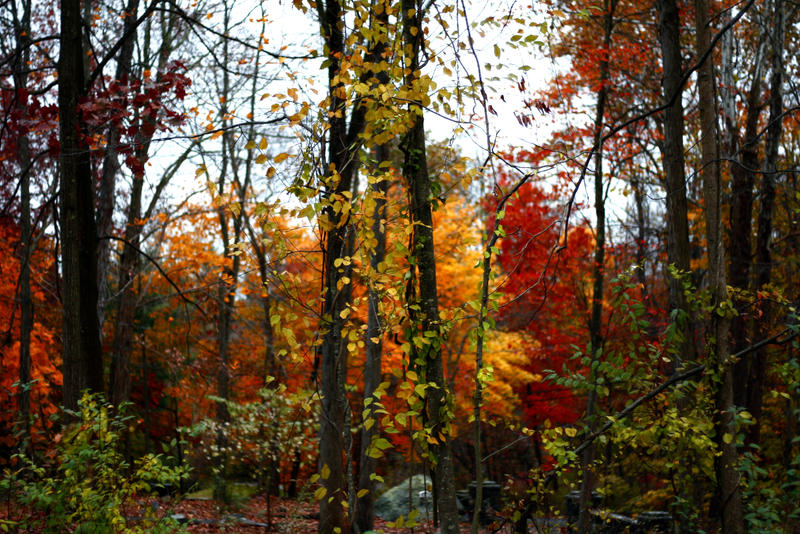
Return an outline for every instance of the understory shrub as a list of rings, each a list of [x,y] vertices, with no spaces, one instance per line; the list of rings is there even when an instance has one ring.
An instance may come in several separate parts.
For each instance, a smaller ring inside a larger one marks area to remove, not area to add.
[[[168,518],[157,518],[152,507],[143,506],[144,512],[135,512],[136,520],[129,526],[124,513],[134,510],[136,499],[151,497],[157,487],[179,487],[181,479],[188,477],[188,468],[174,465],[173,459],[160,454],[148,454],[136,460],[132,467],[123,454],[123,436],[132,418],[125,415],[125,405],[116,409],[105,401],[101,395],[85,393],[79,402],[78,412],[67,412],[71,422],[56,437],[56,445],[41,462],[21,454],[15,456],[16,468],[7,469],[1,483],[2,489],[23,506],[43,513],[40,519],[31,519],[12,525],[2,525],[3,529],[22,527],[41,527],[46,533],[71,532],[90,534],[156,532],[180,532],[180,525]]]

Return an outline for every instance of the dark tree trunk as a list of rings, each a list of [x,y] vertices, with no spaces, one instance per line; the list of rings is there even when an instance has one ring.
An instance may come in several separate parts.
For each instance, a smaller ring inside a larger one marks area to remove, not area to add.
[[[785,7],[784,0],[774,0],[775,4],[773,18],[772,51],[768,126],[765,144],[764,170],[758,194],[760,205],[756,240],[755,289],[760,291],[770,283],[772,266],[771,249],[771,238],[773,230],[773,217],[775,197],[775,186],[779,145],[782,134],[782,124],[783,102],[782,85],[784,74],[784,63],[783,54],[785,35]],[[760,348],[755,352],[749,372],[746,407],[756,420],[756,424],[750,427],[748,439],[752,443],[759,444],[762,412],[762,397],[766,368],[766,348]],[[771,320],[771,311],[766,303],[760,320],[756,320],[753,328],[755,340],[760,340],[767,337]]]
[[[593,363],[601,356],[603,342],[602,329],[602,318],[604,283],[605,241],[605,201],[604,197],[602,132],[608,91],[609,56],[611,44],[616,0],[605,0],[604,5],[604,47],[606,53],[600,63],[599,91],[597,97],[593,144],[596,148],[594,176],[594,196],[596,225],[594,262],[592,271],[593,285],[590,320],[589,324],[591,359]],[[581,459],[582,474],[579,503],[578,533],[587,534],[591,527],[590,509],[591,495],[595,485],[595,477],[594,466],[596,450],[593,441],[585,450]],[[591,365],[589,370],[590,388],[588,396],[585,420],[589,432],[593,432],[596,425],[597,397],[596,387],[597,381],[595,366]]]
[[[19,371],[19,418],[22,424],[23,439],[19,440],[23,447],[30,435],[31,412],[30,399],[31,373],[31,334],[33,326],[33,307],[31,298],[30,265],[33,248],[31,213],[30,177],[33,163],[30,152],[30,142],[27,134],[21,134],[17,139],[18,151],[17,160],[20,171],[20,264],[19,287],[20,326]],[[12,3],[14,27],[17,41],[13,64],[13,79],[17,97],[15,104],[22,118],[27,116],[26,106],[19,98],[27,89],[30,49],[30,34],[31,2],[27,1],[22,4],[22,13],[18,13],[16,1]]]
[[[731,167],[730,244],[730,286],[747,291],[750,287],[750,278],[752,259],[752,214],[755,171],[759,166],[758,159],[758,132],[761,113],[762,76],[761,53],[756,55],[752,81],[747,101],[747,115],[744,138],[737,161],[732,162]],[[737,303],[738,315],[733,319],[731,352],[736,353],[750,345],[752,340],[748,339],[747,303]],[[734,364],[734,401],[737,406],[745,406],[749,386],[748,379],[751,357],[749,353]],[[725,117],[728,128],[735,132],[738,127],[734,118]],[[729,136],[736,144],[736,133]],[[734,150],[730,150],[732,158],[736,158]]]
[[[352,279],[352,264],[349,260],[352,252],[355,231],[348,217],[333,207],[335,202],[351,202],[343,193],[352,193],[358,164],[358,152],[361,148],[367,108],[363,100],[357,101],[352,109],[348,126],[343,95],[344,86],[339,77],[342,59],[345,54],[344,25],[344,13],[338,0],[316,3],[328,55],[329,125],[327,137],[328,153],[328,169],[325,179],[324,205],[320,224],[325,228],[323,263],[323,300],[320,329],[323,334],[317,357],[320,368],[320,387],[322,395],[320,418],[320,445],[319,468],[328,467],[329,477],[321,482],[327,493],[320,501],[319,534],[350,534],[352,524],[342,503],[346,501],[345,458],[347,453],[345,419],[347,400],[344,388],[347,368],[347,351],[341,336],[347,320],[342,313],[351,301],[352,283],[343,281]]]
[[[242,209],[232,211],[228,204],[217,199],[215,203],[222,244],[222,252],[226,264],[219,278],[217,288],[217,395],[220,399],[216,404],[216,418],[220,427],[217,433],[217,445],[220,450],[226,450],[229,441],[221,425],[231,420],[227,403],[231,395],[231,383],[230,344],[232,335],[237,285],[241,262],[240,254],[233,254],[233,245],[239,243],[243,226],[242,221],[247,191],[249,184],[239,181],[239,171],[235,151],[235,141],[233,132],[226,127],[222,137],[222,154],[220,172],[216,185],[217,195],[226,195],[228,189],[233,188],[239,205]],[[230,124],[228,103],[231,101],[232,89],[229,70],[224,68],[220,100],[219,117],[224,127]],[[214,490],[215,497],[228,501],[230,497],[227,487],[228,453],[222,453],[220,470],[215,481]],[[228,35],[233,2],[224,4],[224,33]],[[230,60],[229,39],[222,38],[222,61],[225,65]]]
[[[439,322],[438,298],[431,199],[431,182],[427,167],[426,146],[422,108],[419,102],[412,102],[409,106],[409,112],[413,118],[413,123],[404,136],[401,145],[404,152],[403,173],[409,190],[411,221],[414,226],[411,251],[418,273],[418,309],[412,325],[420,330],[412,335],[421,335],[429,339],[429,343],[424,345],[418,358],[421,363],[422,374],[420,378],[424,383],[433,384],[427,391],[426,428],[433,442],[430,446],[431,460],[434,466],[434,492],[442,534],[457,534],[459,529],[455,490],[455,483],[448,415],[451,398],[444,376],[442,353],[443,334]],[[424,34],[422,6],[414,0],[402,0],[401,5],[406,68],[405,87],[413,87],[419,73]]]
[[[118,155],[120,132],[116,125],[111,124],[108,130],[106,147],[103,162],[99,193],[98,210],[98,236],[102,238],[112,233],[113,223],[112,219],[115,206],[116,194],[116,180],[120,167]],[[123,35],[127,36],[120,48],[115,75],[115,79],[124,84],[130,77],[134,46],[136,39],[136,16],[140,0],[129,0],[125,10],[126,15],[123,20]],[[101,332],[104,324],[106,302],[108,295],[108,272],[110,259],[111,241],[107,239],[101,239],[98,243],[98,321]],[[114,379],[112,374],[112,385]]]
[[[659,41],[661,47],[663,71],[662,86],[665,103],[672,103],[664,112],[664,130],[663,153],[666,191],[667,229],[667,245],[668,261],[683,273],[690,273],[690,258],[687,203],[684,165],[682,88],[681,83],[682,75],[680,41],[680,24],[678,8],[675,0],[657,0]],[[680,280],[671,278],[669,284],[669,306],[671,310],[678,310],[677,327],[682,339],[676,359],[673,365],[675,370],[686,361],[694,360],[693,330],[688,308],[682,289]]]
[[[97,230],[95,220],[95,199],[89,149],[83,137],[84,131],[78,106],[80,99],[86,95],[83,61],[85,57],[82,35],[81,5],[79,0],[63,0],[61,7],[60,54],[58,65],[58,99],[60,123],[60,186],[63,331],[63,402],[67,408],[76,409],[82,391],[87,388],[96,392],[103,392],[103,369],[99,327],[97,315]]]
[[[111,398],[115,406],[130,399],[130,358],[132,347],[137,299],[135,284],[140,262],[139,251],[141,227],[138,222],[141,216],[141,203],[144,175],[136,172],[133,177],[133,185],[125,229],[123,249],[119,268],[118,287],[120,292],[112,352],[111,379]]]
[[[368,418],[372,420],[371,426],[364,425],[361,438],[359,461],[359,470],[358,491],[368,491],[357,503],[354,531],[361,533],[373,530],[374,516],[375,484],[371,477],[375,472],[377,465],[376,459],[368,455],[369,446],[379,429],[373,403],[377,401],[373,396],[381,380],[382,340],[383,332],[379,313],[380,291],[371,283],[368,292],[368,314],[366,338],[366,356],[364,372],[364,423]],[[376,241],[374,248],[370,255],[370,268],[378,274],[379,265],[385,260],[386,236],[385,228],[386,222],[386,197],[388,193],[389,183],[388,179],[381,179],[369,185],[375,197],[375,206],[372,216],[371,230]],[[375,149],[375,158],[377,162],[389,161],[390,153],[388,145],[381,145]]]
[[[736,432],[733,423],[734,395],[734,374],[730,359],[729,342],[730,319],[724,314],[712,313],[709,334],[712,340],[709,344],[716,358],[716,369],[721,376],[716,394],[715,437],[720,455],[715,458],[716,477],[720,508],[718,512],[724,532],[734,534],[744,534],[744,522],[737,464],[738,457],[735,440],[730,439]],[[719,149],[716,122],[716,101],[714,91],[714,71],[711,55],[698,69],[698,88],[701,130],[701,163],[703,182],[709,281],[713,305],[718,307],[723,305],[728,299],[725,277],[725,255],[722,237],[721,196],[721,176],[719,168]],[[697,36],[697,56],[701,56],[711,45],[711,30],[709,26],[709,5],[707,0],[695,0],[695,24]]]
[[[326,176],[326,196],[330,203],[323,208],[323,219],[327,233],[324,240],[324,298],[321,323],[323,341],[319,351],[321,402],[319,468],[329,470],[329,476],[321,481],[327,493],[320,501],[320,521],[318,527],[320,534],[350,533],[351,525],[342,502],[346,500],[345,468],[344,463],[346,399],[344,388],[346,369],[346,351],[343,346],[342,333],[346,320],[341,315],[350,301],[351,283],[339,284],[344,277],[350,278],[350,262],[340,265],[341,260],[350,257],[348,233],[349,221],[332,208],[334,200],[352,189],[352,160],[347,157],[351,154],[348,146],[345,103],[338,93],[342,85],[338,78],[341,58],[344,52],[343,14],[339,0],[328,0],[325,5],[319,4],[322,32],[328,51],[328,71],[330,110],[328,139],[329,155],[329,172]]]

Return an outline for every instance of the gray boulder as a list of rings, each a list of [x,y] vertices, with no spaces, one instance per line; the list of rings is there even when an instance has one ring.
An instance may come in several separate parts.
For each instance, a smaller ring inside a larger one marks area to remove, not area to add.
[[[417,520],[425,520],[433,517],[432,480],[429,476],[416,475],[389,489],[376,499],[374,505],[375,515],[387,521],[394,521],[402,516],[407,518],[411,510],[418,510]],[[410,492],[411,501],[409,501],[409,482],[411,486]]]

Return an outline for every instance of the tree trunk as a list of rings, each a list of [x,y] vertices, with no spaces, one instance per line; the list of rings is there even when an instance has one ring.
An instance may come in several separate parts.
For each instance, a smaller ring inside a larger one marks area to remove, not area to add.
[[[354,172],[354,148],[348,141],[345,102],[342,97],[343,85],[339,79],[341,60],[344,54],[343,13],[339,0],[329,0],[318,4],[323,37],[328,51],[329,110],[328,153],[329,164],[326,176],[326,195],[328,202],[323,208],[322,225],[326,232],[323,266],[324,298],[320,331],[324,332],[322,345],[319,350],[321,399],[319,467],[321,471],[327,469],[329,476],[321,481],[327,493],[320,501],[319,534],[349,533],[352,528],[343,503],[347,502],[344,459],[345,445],[345,426],[346,398],[344,387],[347,363],[342,334],[346,321],[342,314],[351,300],[351,283],[339,283],[346,277],[351,279],[351,261],[341,262],[351,256],[348,234],[351,229],[348,219],[332,208],[335,200],[347,201],[342,193],[351,191]]]
[[[604,285],[605,239],[605,201],[604,197],[602,132],[608,91],[609,59],[616,4],[616,0],[604,0],[604,53],[600,63],[599,91],[597,97],[593,144],[595,148],[594,191],[596,226],[594,262],[592,271],[593,287],[589,328],[590,337],[591,365],[589,371],[589,389],[586,412],[586,425],[589,433],[594,431],[596,424],[597,398],[597,377],[594,363],[601,357],[603,341],[602,330],[602,316]],[[595,475],[594,471],[595,451],[594,441],[584,451],[581,461],[582,477],[580,491],[578,529],[579,534],[589,534],[591,526],[590,508],[591,502],[591,495],[595,485]]]
[[[368,290],[368,313],[366,337],[366,355],[364,373],[364,414],[362,418],[364,423],[360,446],[358,491],[368,491],[357,503],[354,530],[357,534],[373,530],[374,518],[375,484],[371,477],[375,472],[377,465],[376,459],[367,454],[371,442],[378,434],[379,429],[374,404],[377,400],[373,396],[381,381],[382,340],[383,330],[379,313],[380,294],[373,281]],[[370,185],[375,201],[375,205],[372,217],[371,231],[376,241],[374,248],[370,254],[370,268],[376,275],[379,271],[379,265],[385,260],[386,238],[386,201],[389,185],[389,179],[378,179]],[[377,163],[390,160],[390,152],[388,145],[377,146],[374,152]],[[372,424],[367,428],[367,419],[372,419]]]
[[[681,78],[680,21],[676,0],[656,0],[659,14],[658,30],[662,56],[663,73],[662,86],[665,103],[672,103],[664,112],[664,130],[663,153],[666,190],[667,234],[668,261],[684,274],[690,273],[690,257],[683,141],[683,115]],[[680,280],[673,277],[669,283],[669,306],[671,310],[678,310],[677,329],[681,339],[673,370],[677,370],[685,361],[695,360],[692,323]]]
[[[734,379],[728,339],[730,327],[730,318],[725,312],[721,315],[716,312],[728,299],[725,277],[725,257],[722,236],[721,197],[721,176],[719,166],[719,149],[716,122],[716,104],[714,90],[713,56],[709,56],[698,70],[698,87],[701,130],[701,163],[705,204],[706,235],[708,250],[709,283],[715,311],[711,313],[711,322],[709,332],[711,339],[709,343],[716,357],[717,371],[722,375],[716,396],[715,436],[720,454],[715,460],[719,509],[723,532],[734,534],[745,534],[741,496],[738,484],[737,455],[733,421]],[[711,31],[709,25],[709,6],[707,0],[695,0],[695,15],[697,56],[701,56],[711,45]]]
[[[33,164],[30,153],[30,142],[27,134],[21,134],[17,139],[18,151],[17,160],[20,171],[20,268],[19,281],[20,315],[19,382],[19,417],[22,423],[23,439],[19,440],[23,447],[30,436],[31,410],[30,401],[31,373],[31,335],[33,324],[33,307],[31,298],[30,267],[33,245],[30,200],[30,178]],[[21,94],[27,91],[28,74],[30,53],[30,34],[31,2],[27,1],[23,4],[21,17],[17,10],[17,2],[12,2],[14,26],[16,32],[17,44],[13,65],[13,79],[17,97],[15,104],[23,118],[27,116],[26,104],[19,100]]]
[[[130,399],[130,367],[137,302],[136,280],[139,274],[141,261],[139,249],[142,231],[142,199],[146,165],[149,155],[149,151],[156,128],[157,117],[150,115],[139,116],[139,129],[134,138],[133,154],[138,163],[133,172],[131,193],[126,220],[123,248],[120,261],[117,289],[119,293],[116,322],[114,326],[114,332],[110,378],[110,397],[115,406]],[[169,43],[163,43],[158,60],[156,82],[161,82],[166,72],[167,64],[172,48]],[[115,156],[105,162],[103,179],[116,180],[113,175],[106,176],[106,172],[118,172],[119,166]],[[126,42],[123,46],[120,59],[130,63],[133,44]],[[130,0],[128,8],[136,10],[136,0]],[[103,303],[99,303],[98,315],[101,321]],[[130,74],[130,65],[127,70],[123,70],[121,76],[126,77]],[[100,277],[98,284],[104,285],[104,278]],[[118,132],[112,132],[117,137],[114,143],[118,142]],[[102,265],[104,259],[100,258],[97,264]],[[126,17],[126,27],[128,19],[133,20],[133,16]],[[101,202],[101,210],[108,207]],[[130,24],[130,31],[135,31],[134,27]],[[156,191],[155,198],[161,191]],[[100,241],[108,243],[108,239]]]
[[[409,108],[413,123],[404,136],[401,145],[404,152],[403,174],[409,189],[411,219],[413,229],[411,253],[419,273],[418,310],[414,328],[420,328],[420,333],[414,330],[412,335],[421,335],[429,342],[423,346],[420,357],[423,373],[420,380],[433,385],[427,390],[426,427],[432,441],[430,448],[432,462],[434,466],[434,484],[437,508],[443,534],[457,534],[459,530],[455,490],[455,481],[451,448],[450,413],[451,397],[444,377],[441,347],[443,340],[439,317],[431,197],[431,182],[427,167],[426,146],[422,108],[419,101],[411,101]],[[424,34],[422,6],[414,0],[402,0],[403,42],[406,66],[405,87],[414,87],[419,73]],[[421,98],[420,94],[411,99]]]
[[[769,109],[769,119],[765,144],[764,170],[759,189],[759,198],[760,204],[756,242],[755,289],[760,291],[770,283],[772,264],[771,251],[772,221],[774,208],[778,150],[782,133],[782,124],[783,102],[782,85],[784,74],[784,63],[783,54],[785,35],[785,8],[784,0],[774,0],[771,71]],[[746,406],[757,422],[749,430],[748,440],[752,443],[759,443],[762,411],[762,394],[766,368],[766,348],[760,348],[755,352],[749,372]],[[756,340],[764,339],[768,334],[771,317],[770,309],[765,302],[762,318],[755,321],[754,336]]]
[[[110,124],[107,135],[107,144],[104,155],[99,194],[98,237],[109,236],[113,228],[113,215],[116,202],[116,180],[120,167],[118,155],[120,132],[116,125]],[[123,21],[123,35],[127,36],[120,49],[116,68],[115,79],[124,85],[131,75],[131,68],[134,46],[136,39],[136,16],[140,0],[128,0]],[[101,239],[98,243],[98,321],[99,327],[102,332],[105,316],[105,308],[108,295],[108,272],[110,259],[111,241],[107,239]]]
[[[322,395],[320,418],[320,470],[327,466],[330,475],[321,482],[327,494],[320,501],[319,534],[329,534],[335,531],[341,534],[349,534],[352,527],[345,509],[346,495],[344,456],[346,439],[345,417],[347,402],[344,388],[347,366],[347,354],[342,335],[347,320],[344,311],[351,301],[352,283],[343,279],[352,280],[352,263],[349,259],[352,253],[355,231],[348,217],[333,207],[336,202],[351,202],[344,193],[352,194],[358,163],[357,155],[362,146],[367,108],[364,98],[357,100],[351,112],[348,126],[346,115],[345,87],[339,76],[342,59],[345,55],[344,13],[338,0],[329,0],[324,4],[318,1],[317,8],[328,57],[328,100],[329,104],[327,141],[328,159],[322,215],[320,224],[325,232],[323,256],[323,299],[320,330],[323,334],[317,358],[320,364],[320,387]],[[369,80],[362,75],[361,81]]]
[[[84,139],[84,131],[78,109],[78,102],[85,94],[83,31],[80,0],[63,0],[61,8],[60,55],[58,65],[58,96],[60,131],[60,173],[61,177],[60,198],[61,220],[63,336],[63,402],[67,408],[76,409],[82,391],[87,388],[96,392],[103,392],[103,372],[100,336],[97,314],[97,232],[94,209],[95,199],[89,149]]]
[[[758,157],[759,120],[761,115],[762,73],[762,47],[760,44],[755,58],[751,85],[747,100],[747,114],[744,137],[740,150],[740,154],[736,154],[738,142],[736,133],[738,126],[734,117],[725,117],[727,128],[733,132],[728,137],[734,142],[728,150],[731,158],[739,160],[731,162],[730,249],[730,285],[745,291],[750,288],[750,276],[752,260],[752,221],[753,189],[756,170],[759,166]],[[747,321],[745,315],[748,303],[738,304],[738,314],[732,321],[732,342],[731,351],[735,354],[757,340],[748,339]],[[734,401],[737,406],[745,406],[748,388],[748,377],[751,358],[749,354],[734,363]]]

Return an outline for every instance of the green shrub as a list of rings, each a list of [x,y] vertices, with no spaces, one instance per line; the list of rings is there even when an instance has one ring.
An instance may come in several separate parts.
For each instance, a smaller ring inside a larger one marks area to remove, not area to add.
[[[43,527],[46,532],[67,532],[100,534],[126,532],[175,532],[181,530],[175,521],[155,517],[150,507],[145,507],[145,516],[132,527],[128,527],[123,511],[135,503],[135,499],[152,495],[153,486],[177,487],[189,471],[183,467],[170,467],[171,461],[162,455],[148,454],[136,460],[132,470],[121,451],[123,433],[131,418],[124,415],[124,406],[116,410],[99,395],[85,393],[80,401],[78,412],[68,412],[72,421],[57,438],[56,448],[49,464],[40,464],[23,455],[17,455],[18,465],[16,470],[7,470],[2,483],[4,491],[9,491],[20,504],[45,512],[40,525],[22,525]],[[4,531],[7,525],[0,525]]]

